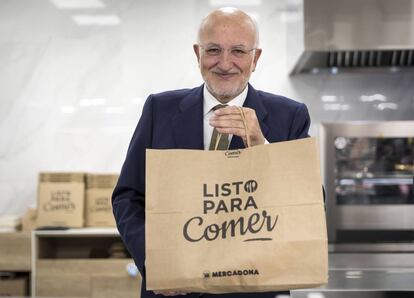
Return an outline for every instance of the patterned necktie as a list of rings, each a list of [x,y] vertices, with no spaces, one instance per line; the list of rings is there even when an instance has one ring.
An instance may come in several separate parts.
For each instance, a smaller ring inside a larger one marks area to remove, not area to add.
[[[214,128],[211,139],[210,143],[209,150],[227,150],[229,145],[229,135],[227,134],[222,134],[217,131],[216,128]],[[225,107],[228,105],[219,104],[212,108],[212,111],[214,111],[221,108]]]

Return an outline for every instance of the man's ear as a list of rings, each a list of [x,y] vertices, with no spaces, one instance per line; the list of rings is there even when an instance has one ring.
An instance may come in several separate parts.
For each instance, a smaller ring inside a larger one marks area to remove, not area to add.
[[[193,44],[193,49],[195,54],[197,58],[198,64],[200,61],[200,48],[198,44]]]
[[[254,72],[256,68],[257,63],[261,55],[262,51],[262,49],[258,48],[255,50],[253,62],[253,69],[252,71]]]

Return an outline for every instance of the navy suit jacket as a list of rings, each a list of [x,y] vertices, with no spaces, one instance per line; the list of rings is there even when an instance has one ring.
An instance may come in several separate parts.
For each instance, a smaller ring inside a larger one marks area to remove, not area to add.
[[[196,88],[171,91],[150,95],[144,105],[141,117],[131,140],[118,182],[112,197],[113,210],[119,231],[125,245],[132,256],[144,280],[142,287],[142,298],[159,296],[145,290],[145,269],[144,265],[145,257],[145,152],[146,148],[161,149],[204,149],[203,138],[203,85]],[[310,123],[310,118],[305,105],[287,98],[256,90],[249,84],[247,97],[243,106],[255,109],[263,135],[270,142],[279,142],[307,137]],[[274,297],[274,293],[257,293],[253,294],[236,294],[204,295],[204,297]],[[233,135],[229,149],[237,149],[244,148],[243,140],[239,137]],[[192,294],[185,297],[198,297],[198,294]]]

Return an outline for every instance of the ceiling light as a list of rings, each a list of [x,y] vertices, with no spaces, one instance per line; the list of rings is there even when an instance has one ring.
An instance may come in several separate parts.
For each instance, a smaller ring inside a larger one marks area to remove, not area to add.
[[[325,110],[332,111],[348,111],[350,108],[351,107],[347,104],[331,103],[327,103],[323,105],[323,109]]]
[[[120,18],[116,15],[73,15],[72,18],[77,25],[82,26],[115,26],[120,24],[121,22]]]
[[[337,96],[333,95],[323,95],[321,98],[322,101],[325,102],[336,102],[337,100]]]
[[[50,1],[56,8],[61,9],[100,9],[105,8],[105,4],[100,0],[50,0]]]
[[[346,275],[345,277],[349,279],[357,279],[361,278],[362,272],[363,271],[356,270],[354,271],[346,271]]]
[[[360,96],[360,100],[363,102],[371,102],[376,101],[385,102],[387,99],[387,97],[381,94],[375,94],[373,95],[364,95]]]
[[[398,108],[398,104],[389,102],[390,103],[381,103],[377,105],[377,109],[382,111],[383,110],[389,109],[392,110],[397,110]]]

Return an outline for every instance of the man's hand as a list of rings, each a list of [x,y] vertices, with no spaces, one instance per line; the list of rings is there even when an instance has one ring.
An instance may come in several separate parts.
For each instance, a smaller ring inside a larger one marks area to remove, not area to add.
[[[210,125],[216,128],[219,133],[224,133],[236,135],[242,138],[245,145],[247,147],[246,131],[242,121],[242,117],[239,110],[236,106],[228,106],[214,111],[214,115],[210,119]],[[252,146],[264,144],[265,140],[260,127],[256,114],[255,110],[249,108],[243,107],[244,112],[249,135],[250,145]]]
[[[178,292],[172,291],[164,292],[158,291],[154,291],[154,294],[158,295],[169,296],[185,295],[188,293]]]

